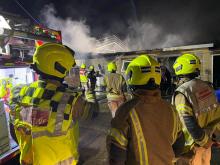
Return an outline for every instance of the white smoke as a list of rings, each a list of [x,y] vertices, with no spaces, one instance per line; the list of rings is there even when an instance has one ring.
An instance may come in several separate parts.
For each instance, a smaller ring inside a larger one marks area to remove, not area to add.
[[[129,33],[127,36],[125,40],[125,42],[131,50],[141,50],[157,48],[169,47],[183,44],[184,43],[182,38],[180,36],[172,34],[166,33],[168,34],[164,34],[163,30],[159,27],[153,24],[154,23],[142,22],[138,22],[131,24],[129,28]]]
[[[93,37],[91,37],[89,25],[88,27],[83,20],[81,21],[75,21],[70,18],[64,19],[55,16],[56,12],[56,11],[53,6],[54,5],[46,5],[42,11],[42,16],[44,21],[48,27],[57,30],[61,30],[63,41],[64,44],[70,47],[76,51],[82,53],[94,52],[94,48],[95,48],[98,41]]]
[[[72,18],[63,19],[60,17],[56,16],[56,11],[52,5],[46,5],[42,11],[42,16],[44,21],[48,27],[58,30],[61,30],[63,39],[63,43],[67,45],[76,51],[80,53],[97,53],[97,51],[102,52],[108,51],[109,52],[115,52],[111,50],[115,46],[111,47],[105,48],[106,50],[102,51],[99,47],[108,43],[107,39],[113,37],[107,37],[103,40],[99,40],[91,36],[91,32],[89,27],[84,20],[80,21],[76,21],[71,19]],[[159,27],[152,23],[146,21],[142,22],[132,22],[126,31],[128,31],[127,37],[122,41],[120,41],[120,45],[115,45],[118,46],[124,45],[124,51],[135,50],[143,50],[157,48],[169,47],[184,44],[183,40],[180,36],[168,33],[164,34],[163,30]],[[105,34],[105,36],[112,36],[115,34]]]

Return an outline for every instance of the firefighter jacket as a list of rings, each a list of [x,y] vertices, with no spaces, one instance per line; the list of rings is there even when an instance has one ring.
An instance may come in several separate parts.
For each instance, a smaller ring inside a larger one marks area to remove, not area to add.
[[[10,91],[12,87],[12,79],[10,78],[4,78],[6,79],[1,79],[0,82],[0,98],[4,98],[3,99],[6,103],[10,95]]]
[[[173,160],[175,156],[172,146],[182,133],[181,130],[182,129],[181,124],[179,117],[177,113],[170,104],[165,101],[161,99],[160,92],[159,90],[141,90],[139,94],[135,94],[134,98],[130,100],[125,103],[117,110],[115,118],[112,119],[111,124],[111,128],[109,133],[107,137],[107,149],[108,147],[110,165],[117,165],[121,164],[132,165],[171,165]]]
[[[215,131],[220,120],[220,111],[217,100],[212,87],[208,83],[203,81],[199,79],[188,79],[186,78],[181,80],[180,85],[176,90],[173,96],[172,102],[175,105],[179,115],[183,123],[183,128],[184,134],[186,141],[185,147],[186,151],[193,147],[194,143],[200,146],[204,146],[212,136]]]
[[[87,76],[88,80],[89,90],[94,91],[96,86],[96,76],[94,71],[92,70],[91,72],[90,70]]]
[[[79,155],[78,152],[78,143],[79,133],[78,118],[89,118],[90,114],[89,104],[82,98],[80,93],[74,92],[69,90],[58,82],[54,82],[39,80],[28,85],[15,87],[12,91],[11,100],[10,104],[11,108],[10,116],[11,116],[15,131],[19,144],[21,153],[20,160],[21,164],[47,165],[63,164],[72,165],[77,163]]]
[[[126,90],[126,82],[124,78],[121,74],[115,73],[107,73],[109,74],[105,75],[104,80],[104,86],[106,86],[107,96],[108,100],[117,100],[119,98],[124,97],[124,93]]]
[[[87,83],[88,81],[88,79],[86,73],[86,69],[82,69],[81,67],[79,74],[80,72],[80,82],[83,83]]]

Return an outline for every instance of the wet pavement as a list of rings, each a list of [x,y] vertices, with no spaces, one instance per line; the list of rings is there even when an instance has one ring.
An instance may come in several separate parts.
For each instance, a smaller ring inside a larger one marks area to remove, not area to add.
[[[80,157],[79,164],[82,165],[106,165],[107,163],[107,159],[106,140],[106,136],[108,132],[109,126],[110,128],[111,115],[109,110],[107,106],[107,100],[103,99],[99,102],[99,106],[100,112],[97,118],[91,120],[80,122],[80,138],[79,149]]]

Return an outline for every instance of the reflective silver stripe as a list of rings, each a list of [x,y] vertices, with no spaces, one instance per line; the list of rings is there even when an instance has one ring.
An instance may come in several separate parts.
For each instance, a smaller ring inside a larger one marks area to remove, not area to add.
[[[44,131],[32,132],[32,138],[36,138],[44,136],[53,137],[61,136],[66,135],[69,130],[69,129],[73,128],[74,123],[72,124],[71,124],[70,128],[66,131],[56,131],[52,132],[52,133],[46,130]]]
[[[63,119],[64,111],[68,103],[69,98],[71,95],[72,94],[63,93],[62,99],[61,100],[58,106],[56,114],[55,130],[54,131],[55,134],[61,132],[62,130],[62,126],[64,118]]]
[[[65,160],[61,161],[55,165],[69,165],[73,164],[74,159],[77,163],[77,160],[73,157],[71,157]]]
[[[69,130],[69,129],[73,127],[74,124],[72,120],[71,123],[68,129],[68,130],[64,131],[62,131],[62,126],[64,119],[64,111],[67,105],[68,105],[68,101],[71,94],[69,94],[63,93],[62,99],[61,100],[58,105],[57,112],[55,112],[56,114],[56,119],[54,125],[54,131],[52,132],[47,131],[47,130],[35,132],[32,132],[32,136],[33,138],[37,138],[42,136],[55,137],[59,136],[66,135]]]
[[[57,132],[59,131],[52,133],[48,131],[40,131],[38,132],[32,132],[32,138],[36,138],[44,136],[53,137],[55,137],[65,135],[67,134],[67,131],[63,132]]]
[[[109,132],[110,136],[112,136],[121,146],[126,147],[128,143],[128,140],[124,137],[122,133],[120,133],[120,131],[114,128],[111,128],[110,133]]]
[[[148,165],[148,157],[147,152],[146,143],[143,133],[141,125],[137,114],[135,110],[136,109],[132,109],[130,112],[130,114],[132,121],[135,131],[136,137],[137,137],[138,147],[139,152],[140,156],[140,164],[143,165]]]

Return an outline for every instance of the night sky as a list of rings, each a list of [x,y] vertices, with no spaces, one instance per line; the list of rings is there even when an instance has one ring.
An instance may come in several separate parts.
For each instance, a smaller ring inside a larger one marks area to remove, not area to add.
[[[138,26],[142,23],[148,22],[152,24],[160,29],[160,33],[155,41],[164,40],[164,36],[168,34],[180,36],[185,44],[209,43],[208,42],[220,41],[220,2],[217,0],[212,1],[192,0],[154,0],[150,1],[144,0],[81,0],[59,0],[55,1],[51,0],[19,0],[20,3],[36,18],[41,22],[45,23],[41,16],[42,9],[48,4],[53,4],[56,11],[56,15],[64,19],[68,17],[75,21],[85,20],[86,25],[90,26],[91,36],[99,38],[106,34],[115,34],[124,40],[129,33],[133,33],[131,24]],[[24,11],[16,4],[14,0],[0,0],[0,9],[9,12],[16,13],[23,16],[28,17]]]

